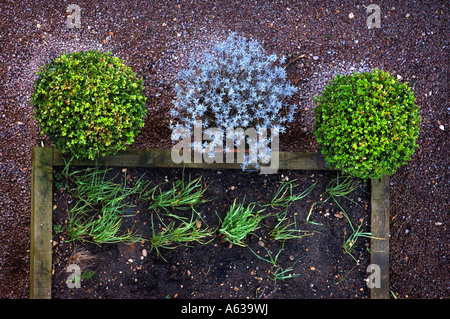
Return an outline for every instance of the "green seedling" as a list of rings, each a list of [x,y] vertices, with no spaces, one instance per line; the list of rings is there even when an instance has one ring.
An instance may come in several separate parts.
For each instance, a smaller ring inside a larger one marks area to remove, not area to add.
[[[180,180],[176,181],[168,191],[162,191],[163,186],[168,182],[164,182],[147,191],[143,190],[140,194],[140,199],[150,199],[152,202],[148,209],[156,210],[158,208],[163,208],[167,213],[169,209],[174,208],[181,210],[187,210],[192,208],[193,206],[207,202],[208,200],[204,198],[204,193],[208,187],[203,187],[201,177],[193,180],[189,179],[189,181],[185,184],[184,177]]]
[[[83,271],[81,275],[81,279],[85,280],[89,280],[90,279],[95,275],[96,271],[90,270],[87,270]]]
[[[328,200],[333,199],[339,207],[343,210],[341,206],[337,200],[338,197],[344,197],[356,204],[358,204],[346,196],[356,189],[359,185],[352,177],[348,176],[344,177],[344,180],[340,179],[339,175],[329,183],[325,191],[320,197],[326,197],[325,199],[314,203],[311,207],[306,219],[307,223],[318,225],[323,225],[323,224],[310,221],[310,217],[316,204],[321,204],[326,203]]]
[[[226,215],[219,230],[219,233],[224,236],[225,239],[231,243],[241,246],[246,246],[244,241],[248,234],[252,233],[260,227],[259,224],[263,218],[260,214],[264,209],[254,212],[254,210],[256,203],[251,203],[247,205],[243,203],[236,204],[236,198]]]
[[[281,252],[284,248],[284,243],[283,243],[277,254],[274,257],[264,245],[264,247],[267,253],[268,258],[261,257],[249,247],[248,247],[253,254],[260,259],[268,263],[272,266],[269,277],[274,283],[276,288],[277,281],[280,280],[292,279],[292,278],[300,276],[299,274],[293,273],[294,267],[303,257],[294,262],[291,266],[285,269],[278,265],[278,258]]]
[[[91,210],[88,204],[85,203],[81,206],[75,206],[69,213],[67,232],[70,241],[77,240],[82,240],[96,244],[115,243],[121,242],[128,244],[132,244],[143,240],[142,237],[130,231],[121,234],[122,217],[124,217],[122,207],[116,206],[106,206],[101,208],[101,210]]]
[[[134,187],[126,187],[126,176],[125,176],[123,185],[113,182],[113,179],[106,179],[106,175],[109,169],[101,169],[97,166],[93,168],[89,168],[70,173],[66,172],[76,186],[72,191],[74,195],[78,198],[74,206],[69,212],[67,230],[69,240],[83,240],[98,244],[122,242],[127,244],[131,244],[142,240],[142,237],[130,231],[121,234],[122,218],[127,216],[123,213],[131,206],[125,203],[126,197],[137,192],[140,187],[140,181],[138,181]]]
[[[375,237],[369,232],[364,232],[360,231],[361,228],[363,224],[363,220],[361,218],[361,222],[357,229],[355,229],[350,219],[347,214],[343,211],[344,215],[348,221],[352,230],[352,234],[346,239],[343,245],[344,252],[351,256],[354,261],[358,264],[359,264],[359,262],[351,253],[358,239],[362,237],[374,239],[384,240],[381,238]]]
[[[354,257],[351,253],[355,244],[360,237],[380,239],[372,236],[370,232],[364,232],[360,231],[363,224],[363,219],[356,230],[348,215],[338,201],[336,198],[343,197],[357,205],[360,205],[354,201],[347,196],[356,189],[359,185],[352,176],[348,176],[340,177],[339,175],[329,183],[325,192],[320,196],[327,196],[325,200],[320,201],[313,204],[307,217],[306,222],[318,225],[323,225],[309,220],[310,216],[315,205],[319,203],[324,203],[331,199],[334,201],[341,210],[343,214],[346,218],[351,228],[352,232],[350,236],[346,239],[343,245],[344,252],[348,254],[359,264],[358,260]]]
[[[312,235],[312,233],[307,233],[304,231],[297,229],[297,223],[294,217],[294,222],[289,222],[287,215],[287,209],[286,211],[281,212],[276,215],[278,222],[274,227],[268,234],[273,240],[281,241],[285,241],[290,239],[294,239]]]

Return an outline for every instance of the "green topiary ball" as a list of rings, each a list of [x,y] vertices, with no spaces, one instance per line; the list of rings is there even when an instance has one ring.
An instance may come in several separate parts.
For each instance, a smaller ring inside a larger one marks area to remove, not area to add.
[[[363,179],[373,178],[377,179],[395,172],[398,167],[408,162],[418,145],[416,141],[418,137],[420,121],[419,107],[415,103],[415,98],[408,84],[401,84],[387,72],[375,69],[371,72],[343,76],[337,75],[325,89],[321,96],[316,98],[316,120],[314,126],[314,133],[326,161],[344,172]]]
[[[64,54],[51,61],[45,68],[41,67],[32,97],[32,103],[35,109],[35,117],[39,123],[43,134],[47,135],[56,147],[77,157],[93,159],[103,156],[116,153],[120,150],[125,150],[127,146],[134,142],[135,137],[144,125],[143,119],[146,113],[145,103],[146,99],[143,93],[143,80],[138,78],[131,68],[125,65],[123,61],[116,57],[111,56],[110,52],[105,54],[97,51],[83,51],[70,54]]]

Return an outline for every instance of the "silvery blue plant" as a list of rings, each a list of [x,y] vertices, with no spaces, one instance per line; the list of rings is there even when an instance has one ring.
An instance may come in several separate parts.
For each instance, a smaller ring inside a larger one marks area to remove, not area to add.
[[[188,68],[179,72],[178,77],[178,82],[175,87],[176,95],[170,113],[174,121],[171,125],[172,130],[181,129],[192,134],[196,121],[201,120],[203,130],[208,128],[215,127],[221,130],[225,139],[227,128],[236,129],[254,127],[257,132],[270,131],[274,134],[286,132],[285,123],[293,121],[297,106],[287,104],[286,100],[297,92],[297,88],[287,82],[285,69],[281,65],[286,62],[284,57],[280,58],[275,54],[268,55],[260,44],[255,40],[250,40],[232,33],[226,40],[218,44],[198,58],[191,57]],[[246,138],[241,134],[236,134],[233,141],[237,147],[245,140],[250,148],[249,154],[258,154],[252,150],[258,150],[260,143],[267,143],[268,151],[255,156],[247,156],[243,165],[244,170],[250,163],[258,168],[258,161],[267,162],[270,157],[270,139],[259,134],[258,139]],[[208,143],[192,142],[192,149],[206,153]]]

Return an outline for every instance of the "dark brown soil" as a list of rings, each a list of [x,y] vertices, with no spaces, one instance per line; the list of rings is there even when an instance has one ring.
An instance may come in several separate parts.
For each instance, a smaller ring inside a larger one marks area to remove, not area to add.
[[[419,147],[411,162],[401,168],[391,178],[390,215],[390,290],[402,298],[449,298],[447,253],[448,249],[448,157],[448,80],[449,69],[448,48],[449,44],[448,27],[449,2],[440,0],[426,1],[380,1],[381,28],[369,30],[366,25],[366,7],[371,1],[228,1],[153,1],[149,3],[123,1],[77,1],[81,8],[81,29],[68,29],[66,25],[67,2],[21,0],[0,2],[0,129],[0,298],[26,298],[29,294],[29,258],[31,151],[33,147],[51,144],[46,137],[40,135],[30,102],[36,72],[40,66],[66,51],[94,49],[109,51],[125,60],[144,80],[149,113],[143,130],[132,148],[170,148],[168,109],[172,100],[176,72],[184,66],[191,52],[204,49],[223,39],[232,31],[259,40],[268,52],[293,56],[306,55],[287,68],[288,77],[300,89],[295,98],[300,107],[296,120],[281,140],[281,150],[319,152],[312,131],[314,108],[313,97],[320,93],[327,81],[337,73],[365,70],[375,67],[386,70],[410,83],[421,108],[422,120]]]
[[[269,238],[268,233],[277,223],[276,216],[266,217],[258,230],[244,241],[248,247],[232,245],[217,233],[208,244],[190,243],[188,247],[182,246],[172,250],[160,249],[160,257],[147,240],[131,245],[121,244],[105,244],[100,246],[79,241],[68,242],[65,223],[67,212],[76,202],[64,189],[55,189],[54,225],[59,225],[63,231],[54,234],[53,265],[53,286],[52,297],[57,298],[118,298],[122,299],[139,298],[238,298],[242,299],[293,298],[368,298],[366,269],[370,261],[368,238],[361,238],[356,241],[352,255],[358,260],[359,264],[343,251],[343,243],[353,231],[337,204],[332,201],[315,206],[311,220],[324,225],[315,225],[304,223],[313,203],[320,200],[327,184],[337,176],[337,172],[281,171],[275,175],[262,175],[232,170],[194,170],[186,169],[184,173],[185,179],[201,177],[205,185],[209,185],[204,197],[214,199],[210,202],[195,207],[203,219],[201,228],[207,225],[212,229],[217,229],[234,200],[263,204],[268,203],[275,193],[281,178],[298,179],[298,193],[318,181],[313,190],[307,197],[292,204],[288,209],[289,222],[296,220],[299,229],[310,235],[301,238],[288,240],[283,243]],[[370,232],[369,188],[367,183],[362,183],[349,197],[352,201],[340,197],[339,202],[348,214],[354,226],[358,226],[363,219],[361,231]],[[133,229],[147,239],[152,238],[151,215],[158,222],[157,212],[148,209],[149,202],[136,197],[128,199],[135,207],[126,213],[135,215],[124,219],[123,229]],[[127,169],[128,185],[132,186],[137,178],[145,172],[144,180],[152,180],[155,185],[165,180],[174,181],[182,177],[182,169]],[[81,288],[68,288],[66,281],[71,272],[66,272],[67,266],[77,262],[83,271],[96,271],[92,278],[81,281]],[[272,275],[277,268],[286,269],[293,265],[292,278],[274,281]],[[269,258],[266,247],[274,258],[281,249],[276,268],[255,256],[250,249],[267,259]],[[89,263],[75,260],[74,252],[81,250],[97,259]],[[176,215],[190,217],[191,211],[169,210]],[[262,215],[269,216],[281,210],[269,207]],[[117,183],[125,176],[118,168],[110,176],[118,174]],[[166,225],[172,220],[160,212],[163,221]],[[155,224],[155,232],[160,232],[160,222]],[[141,253],[147,250],[146,257]]]

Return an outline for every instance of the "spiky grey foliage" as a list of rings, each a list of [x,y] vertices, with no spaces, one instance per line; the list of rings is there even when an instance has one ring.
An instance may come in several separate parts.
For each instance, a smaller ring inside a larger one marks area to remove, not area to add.
[[[285,123],[293,121],[297,106],[287,104],[286,100],[297,92],[297,88],[286,82],[286,71],[279,65],[285,62],[284,56],[279,60],[276,54],[267,54],[262,46],[255,40],[250,40],[232,33],[226,40],[218,44],[210,51],[204,52],[200,58],[191,58],[188,68],[178,73],[178,82],[175,88],[176,95],[170,113],[174,121],[172,125],[173,130],[178,128],[185,129],[192,134],[194,126],[196,120],[201,120],[203,128],[216,127],[222,131],[225,139],[227,128],[244,128],[253,127],[258,131],[265,129],[274,131],[285,132]],[[267,141],[258,139],[257,143],[247,139],[247,143],[252,147],[258,147],[258,143]],[[244,136],[236,136],[235,141],[236,147],[244,140]],[[204,145],[193,144],[194,149],[205,151]],[[255,158],[246,160],[255,164]]]

